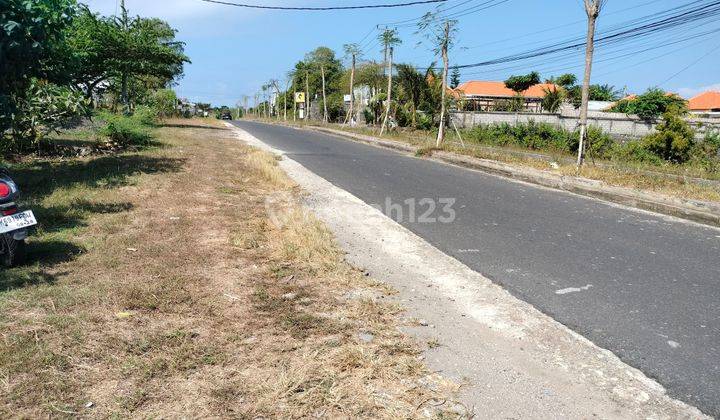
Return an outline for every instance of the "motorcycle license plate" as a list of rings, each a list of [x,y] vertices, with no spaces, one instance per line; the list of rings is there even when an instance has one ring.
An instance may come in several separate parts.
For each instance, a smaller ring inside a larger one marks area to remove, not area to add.
[[[38,224],[32,211],[28,210],[23,212],[8,216],[0,218],[0,233],[5,233],[35,225]]]

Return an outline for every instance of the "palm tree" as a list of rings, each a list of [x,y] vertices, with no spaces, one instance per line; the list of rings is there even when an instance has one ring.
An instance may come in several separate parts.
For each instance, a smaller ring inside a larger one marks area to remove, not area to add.
[[[426,78],[411,65],[407,64],[397,64],[397,83],[399,90],[398,96],[404,98],[410,108],[411,120],[411,127],[417,128],[417,111],[420,105],[424,90],[428,87]]]
[[[387,53],[388,60],[387,67],[388,86],[387,89],[387,98],[385,114],[381,127],[380,135],[381,137],[387,125],[390,112],[392,97],[392,62],[394,46],[399,45],[402,41],[397,35],[397,29],[386,29],[380,36],[380,40],[383,44]]]

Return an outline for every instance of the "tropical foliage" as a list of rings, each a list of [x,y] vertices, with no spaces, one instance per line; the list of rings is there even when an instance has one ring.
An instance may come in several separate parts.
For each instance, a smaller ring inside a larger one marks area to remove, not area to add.
[[[170,87],[175,80],[182,76],[184,63],[190,62],[184,52],[184,43],[175,40],[176,31],[163,20],[131,17],[124,6],[120,17],[106,17],[94,14],[74,0],[1,0],[0,17],[0,136],[2,151],[22,152],[32,146],[38,138],[87,114],[93,106],[108,105],[112,110],[122,103],[126,112],[130,112],[139,104],[162,103],[164,114],[170,113],[176,107],[168,105],[169,97],[160,102],[155,95],[156,90]],[[109,98],[107,104],[97,104],[97,99]]]
[[[652,88],[643,94],[631,99],[625,99],[620,101],[609,110],[612,112],[617,112],[637,115],[644,119],[654,119],[669,111],[671,108],[675,108],[677,112],[682,112],[687,110],[687,105],[686,101],[676,95],[667,93],[659,88]]]

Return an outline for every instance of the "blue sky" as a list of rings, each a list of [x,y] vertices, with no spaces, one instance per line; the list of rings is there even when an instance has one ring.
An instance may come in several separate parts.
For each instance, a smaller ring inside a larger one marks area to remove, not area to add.
[[[377,36],[376,25],[416,18],[435,8],[427,5],[395,9],[377,9],[362,11],[304,12],[251,10],[206,3],[199,0],[125,0],[131,13],[162,18],[179,30],[178,38],[187,43],[186,51],[192,60],[177,88],[179,95],[198,101],[234,105],[244,94],[252,96],[264,82],[272,78],[283,80],[288,70],[309,51],[318,46],[328,46],[340,53],[343,44],[363,41],[365,58],[382,60],[381,48],[375,40]],[[597,50],[592,83],[608,83],[633,94],[657,85],[687,97],[708,89],[720,90],[720,38],[717,33],[674,44],[683,36],[719,28],[720,24],[709,22],[703,26],[693,25],[629,46]],[[457,45],[451,53],[451,63],[466,64],[500,57],[571,38],[585,36],[585,14],[580,0],[508,0],[500,5],[459,18],[459,33]],[[562,57],[546,57],[530,61],[462,71],[462,80],[504,80],[507,76],[537,70],[545,77],[566,72],[582,73],[584,50]],[[599,22],[599,30],[685,3],[691,0],[609,0]],[[417,44],[424,39],[415,33],[416,28],[410,25],[399,28],[403,44],[396,49],[396,62],[408,62],[422,67],[437,60],[427,44]],[[295,6],[317,6],[391,3],[398,0],[244,0],[253,4]],[[115,14],[118,0],[84,0],[93,10],[105,14]],[[456,12],[481,4],[487,0],[450,0],[442,6]],[[637,52],[652,47],[649,51]]]

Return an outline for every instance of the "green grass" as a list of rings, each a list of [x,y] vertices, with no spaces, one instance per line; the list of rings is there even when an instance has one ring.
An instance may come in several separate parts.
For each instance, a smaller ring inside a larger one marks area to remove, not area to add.
[[[5,291],[29,285],[54,282],[52,267],[71,260],[95,244],[91,241],[83,240],[81,234],[89,219],[95,215],[124,213],[132,209],[132,205],[116,192],[120,187],[132,185],[135,181],[134,177],[140,174],[174,171],[178,169],[181,162],[160,156],[150,150],[141,153],[129,153],[70,160],[53,159],[28,161],[9,165],[14,180],[18,183],[22,193],[19,202],[22,209],[32,209],[39,223],[31,232],[28,242],[28,262],[21,267],[0,270],[0,291]],[[81,137],[87,134],[70,131],[63,134],[68,137]]]

